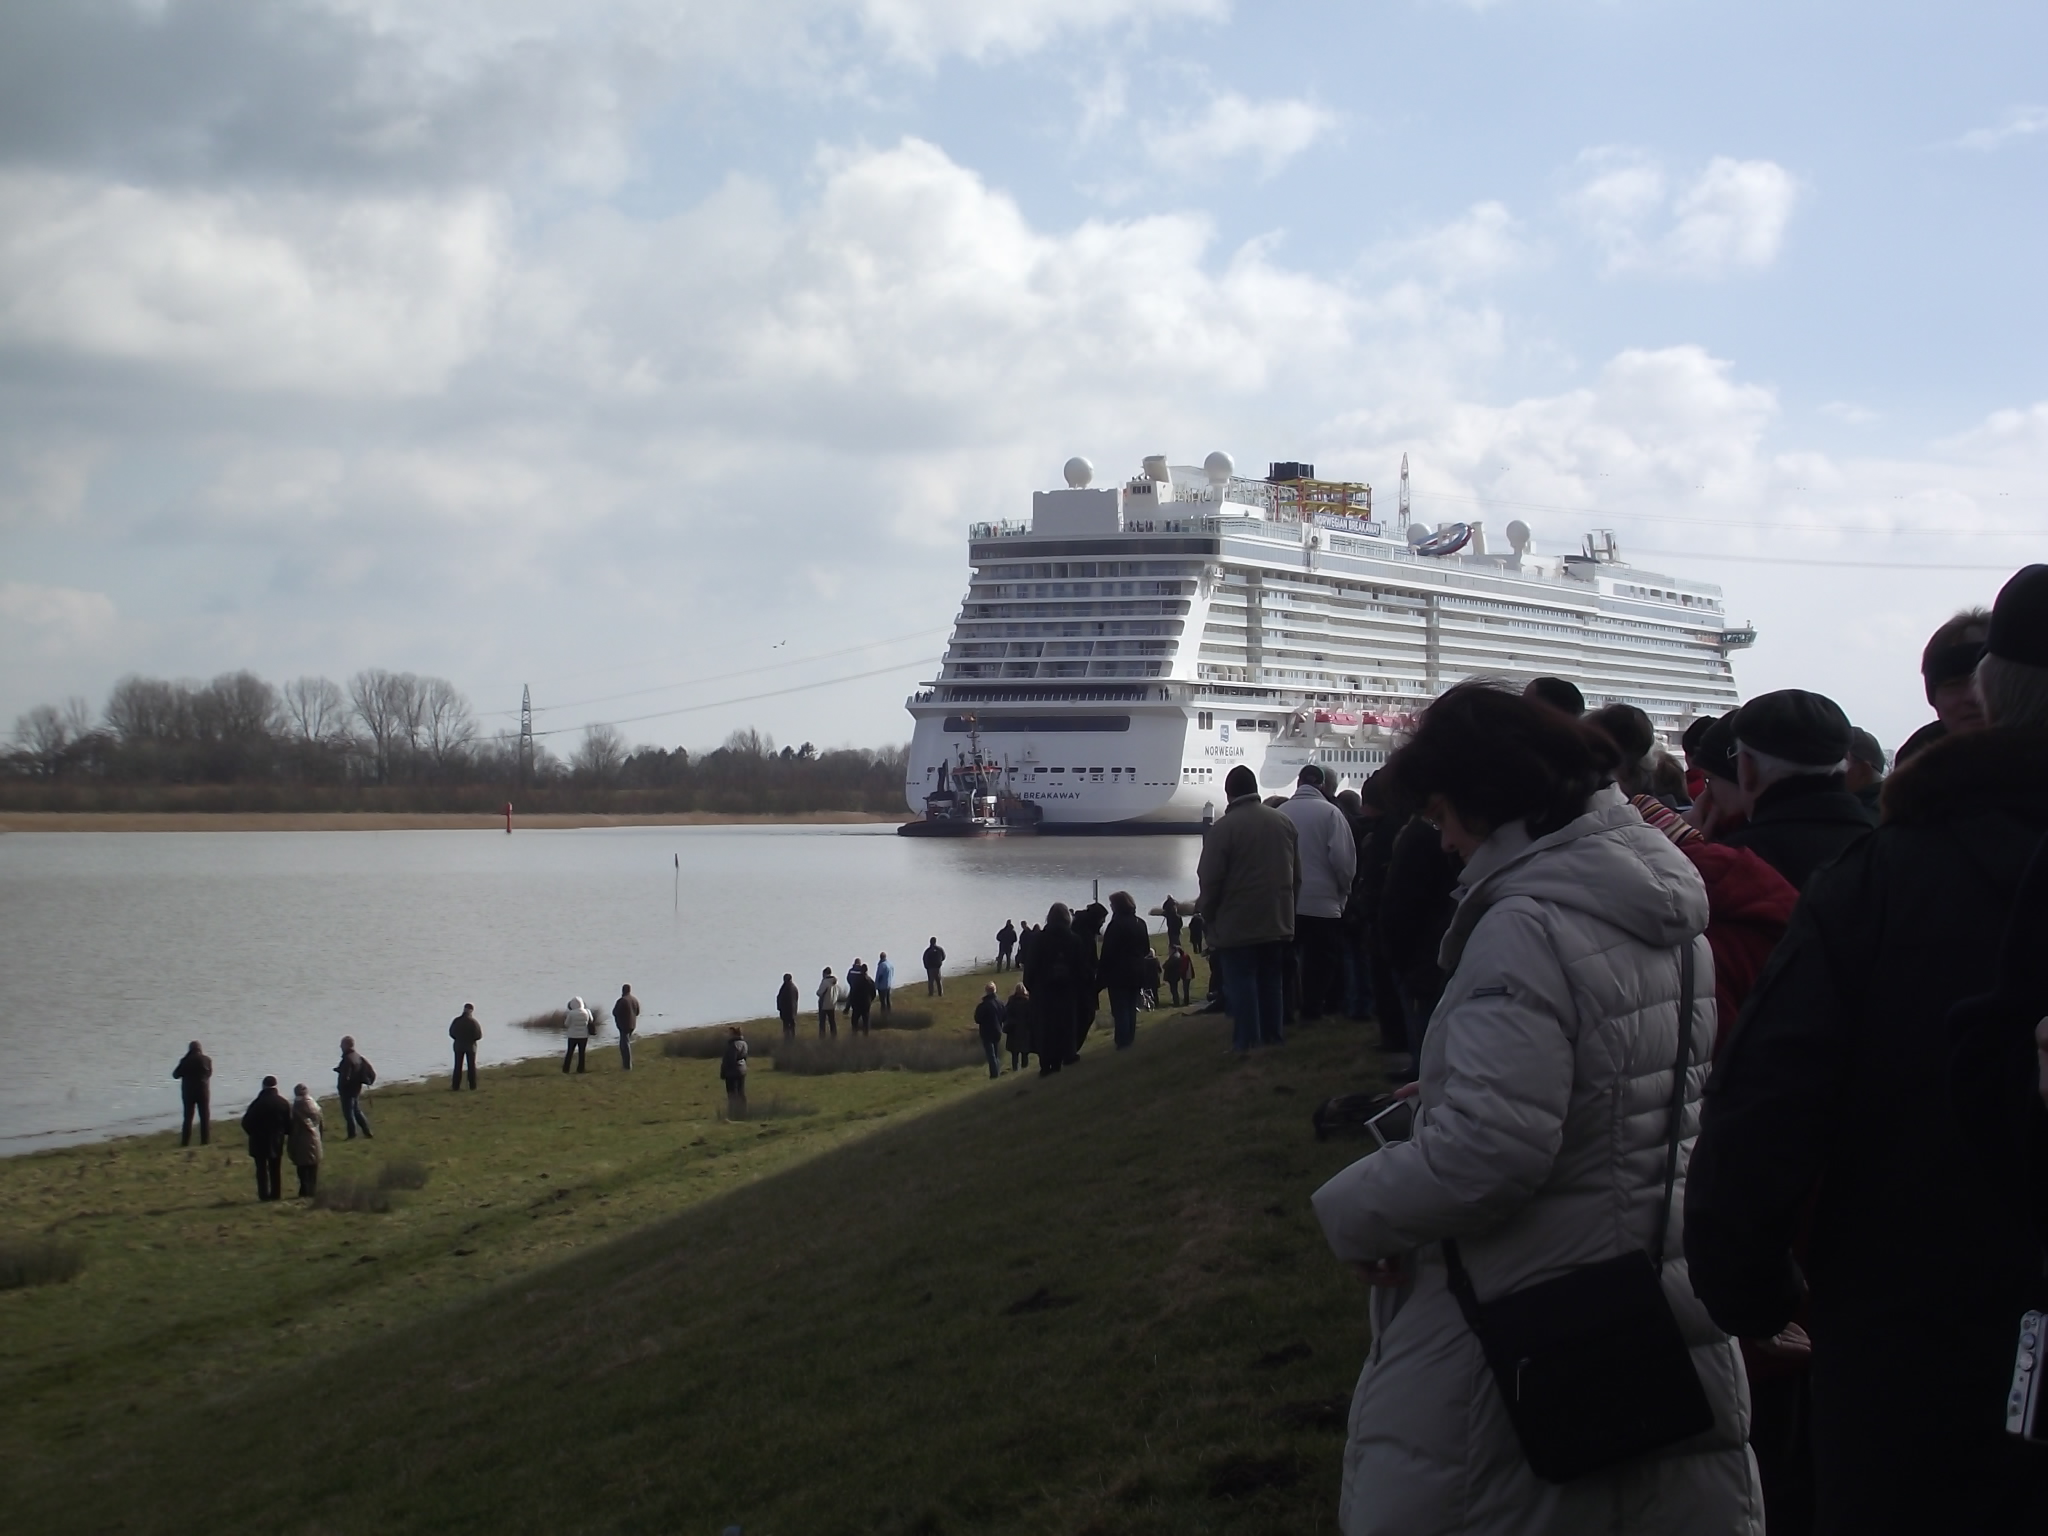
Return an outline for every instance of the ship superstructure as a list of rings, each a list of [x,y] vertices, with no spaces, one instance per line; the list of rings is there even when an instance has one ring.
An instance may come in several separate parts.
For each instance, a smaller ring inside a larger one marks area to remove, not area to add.
[[[1375,520],[1369,484],[1316,479],[1312,464],[1275,463],[1264,481],[1240,477],[1228,456],[1216,452],[1199,469],[1152,458],[1124,485],[1097,489],[1086,460],[1069,460],[1066,489],[1034,493],[1031,521],[974,524],[969,530],[971,582],[937,677],[907,704],[916,722],[904,789],[917,810],[978,735],[980,753],[1003,766],[1016,794],[1042,807],[1044,831],[1196,829],[1223,809],[1222,777],[1239,762],[1252,766],[1266,792],[1289,792],[1300,767],[1315,760],[1352,785],[1374,772],[1428,701],[1465,678],[1527,679],[1547,674],[1575,681],[1593,707],[1619,701],[1641,706],[1670,742],[1698,715],[1723,713],[1737,702],[1728,655],[1755,640],[1752,628],[1727,624],[1719,587],[1629,565],[1610,532],[1593,532],[1573,554],[1538,554],[1523,522],[1505,525],[1506,550],[1492,550],[1483,523],[1426,526],[1408,519],[1404,460],[1402,511],[1391,526]]]

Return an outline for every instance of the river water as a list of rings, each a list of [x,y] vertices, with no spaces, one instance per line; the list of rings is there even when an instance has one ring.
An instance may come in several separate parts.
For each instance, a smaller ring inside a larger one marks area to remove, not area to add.
[[[1179,837],[940,840],[899,838],[888,825],[560,830],[246,833],[17,833],[0,836],[0,1155],[175,1125],[180,1101],[170,1071],[192,1037],[213,1057],[215,1114],[233,1121],[268,1073],[330,1093],[339,1037],[351,1033],[387,1082],[448,1070],[447,1022],[470,1001],[486,1026],[479,1059],[498,1062],[543,1053],[552,1037],[507,1026],[577,995],[603,1010],[627,981],[643,1000],[642,1033],[770,1014],[783,971],[793,972],[808,999],[821,969],[888,952],[897,967],[899,993],[912,1001],[924,992],[919,955],[935,933],[954,969],[991,956],[1004,918],[1041,920],[1048,904],[1128,887],[1146,910],[1168,893],[1192,895],[1199,840]]]

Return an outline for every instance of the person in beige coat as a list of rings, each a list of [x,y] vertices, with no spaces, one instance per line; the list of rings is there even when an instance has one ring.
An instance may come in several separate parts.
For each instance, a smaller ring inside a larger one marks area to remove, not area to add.
[[[1672,1536],[1762,1536],[1761,1490],[1747,1445],[1748,1395],[1739,1352],[1693,1296],[1680,1246],[1683,1176],[1668,1207],[1664,1187],[1672,1077],[1682,1026],[1691,1036],[1678,1169],[1689,1154],[1715,1029],[1706,893],[1693,866],[1601,777],[1601,746],[1575,722],[1486,685],[1464,685],[1439,699],[1388,770],[1396,788],[1467,861],[1440,961],[1449,978],[1420,1054],[1413,1135],[1357,1162],[1317,1190],[1313,1203],[1333,1252],[1372,1282],[1373,1344],[1353,1397],[1339,1514],[1345,1536],[1426,1536],[1450,1532],[1551,1536],[1630,1531]],[[1565,1484],[1542,1482],[1529,1467],[1479,1345],[1447,1285],[1442,1240],[1455,1238],[1480,1302],[1652,1244],[1664,1222],[1662,1284],[1714,1416],[1709,1432]],[[1679,1020],[1682,946],[1694,951],[1695,999],[1690,1019]]]
[[[319,1169],[324,1154],[322,1114],[307,1085],[295,1085],[287,1140],[287,1152],[298,1174],[300,1198],[312,1198],[316,1194]]]

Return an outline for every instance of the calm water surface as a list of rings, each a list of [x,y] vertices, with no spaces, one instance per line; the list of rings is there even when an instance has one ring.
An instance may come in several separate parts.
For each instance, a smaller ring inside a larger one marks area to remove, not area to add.
[[[0,1154],[176,1125],[179,1097],[169,1072],[192,1037],[213,1056],[215,1115],[234,1121],[266,1073],[331,1094],[338,1037],[351,1033],[387,1081],[448,1070],[447,1023],[467,1000],[485,1023],[481,1060],[537,1055],[551,1038],[508,1027],[511,1020],[563,1004],[573,993],[605,1008],[625,981],[643,998],[643,1033],[769,1014],[784,970],[813,987],[821,968],[890,953],[902,992],[922,994],[919,954],[936,933],[954,968],[991,955],[1005,917],[1042,919],[1047,904],[1128,887],[1145,910],[1167,893],[1192,895],[1199,839],[1170,837],[942,841],[899,838],[890,826],[802,826],[320,833],[6,834],[0,847]]]

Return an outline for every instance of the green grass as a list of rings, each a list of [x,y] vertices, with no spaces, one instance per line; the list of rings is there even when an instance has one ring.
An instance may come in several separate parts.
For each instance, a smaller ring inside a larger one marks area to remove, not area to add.
[[[379,1138],[334,1149],[363,1176],[390,1155],[424,1159],[434,1177],[386,1216],[360,1217],[254,1203],[247,1158],[148,1139],[0,1163],[0,1225],[60,1227],[92,1255],[72,1285],[0,1294],[0,1461],[8,1467],[10,1524],[32,1531],[171,1532],[239,1528],[255,1510],[280,1531],[715,1532],[737,1523],[751,1536],[886,1532],[1305,1532],[1332,1529],[1344,1399],[1366,1348],[1364,1291],[1327,1255],[1305,1201],[1315,1184],[1361,1149],[1313,1142],[1308,1113],[1320,1096],[1372,1082],[1358,1026],[1325,1026],[1246,1063],[1225,1056],[1219,1019],[1143,1016],[1137,1050],[1111,1053],[1099,1027],[1078,1066],[1054,1078],[894,1072],[804,1078],[802,1112],[727,1125],[713,1063],[643,1053],[629,1077],[604,1064],[566,1082],[552,1062],[497,1070],[475,1096],[432,1087],[379,1091],[370,1103]],[[979,988],[962,986],[934,1028],[956,1033]],[[777,1072],[756,1070],[749,1093],[770,1100]]]

